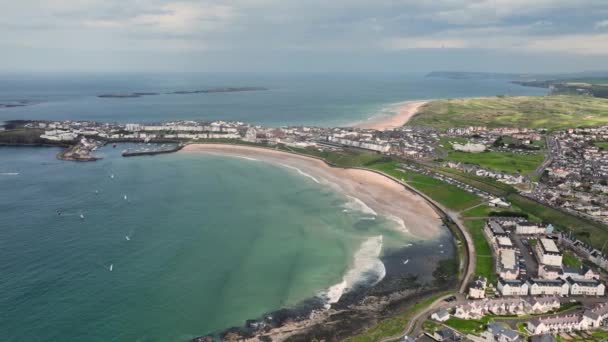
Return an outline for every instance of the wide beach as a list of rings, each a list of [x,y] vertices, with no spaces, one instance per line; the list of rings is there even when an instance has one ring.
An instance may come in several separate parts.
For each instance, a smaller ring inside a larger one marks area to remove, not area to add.
[[[395,105],[396,109],[395,110],[396,114],[392,115],[380,115],[371,117],[365,122],[356,123],[355,127],[370,129],[383,130],[391,129],[403,126],[417,113],[419,109],[430,101],[408,101],[396,104]]]
[[[376,173],[366,170],[337,168],[328,166],[324,161],[313,158],[271,149],[245,146],[222,144],[189,144],[178,153],[207,153],[238,157],[273,163],[280,167],[290,168],[319,183],[326,184],[335,190],[348,196],[364,207],[369,207],[371,214],[379,214],[394,220],[403,232],[424,240],[436,238],[443,231],[441,217],[423,198],[409,191],[395,181]]]

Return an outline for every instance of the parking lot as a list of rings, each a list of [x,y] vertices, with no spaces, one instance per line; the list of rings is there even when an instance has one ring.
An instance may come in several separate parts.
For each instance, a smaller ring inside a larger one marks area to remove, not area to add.
[[[517,255],[518,259],[518,263],[520,267],[520,272],[521,278],[538,278],[538,263],[536,259],[536,256],[533,251],[533,247],[530,243],[531,239],[533,245],[536,241],[536,237],[531,237],[519,236],[513,233],[511,236],[514,242],[516,247],[518,247],[522,254]]]

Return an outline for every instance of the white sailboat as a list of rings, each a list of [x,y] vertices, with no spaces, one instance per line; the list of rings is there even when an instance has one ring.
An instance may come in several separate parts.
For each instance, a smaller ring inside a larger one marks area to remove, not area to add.
[[[83,220],[84,220],[85,217],[84,216],[81,212],[80,215],[80,219]]]
[[[404,265],[408,264],[410,260],[408,259],[404,261],[403,262]]]
[[[123,197],[125,201],[126,200],[128,199],[126,193]]]
[[[127,235],[126,234],[125,239],[126,241],[130,241],[130,237]]]
[[[112,263],[109,267],[109,271],[112,272],[113,270],[113,265]]]

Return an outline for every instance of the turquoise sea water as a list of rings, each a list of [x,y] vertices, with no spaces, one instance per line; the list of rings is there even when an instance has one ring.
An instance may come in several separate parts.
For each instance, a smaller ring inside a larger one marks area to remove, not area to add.
[[[4,341],[42,340],[49,341],[184,341],[194,336],[241,324],[246,320],[316,295],[341,280],[359,246],[368,238],[382,234],[394,244],[405,244],[409,239],[394,231],[389,220],[365,220],[363,213],[342,211],[348,200],[292,170],[259,162],[213,156],[181,154],[139,158],[121,158],[118,150],[107,147],[99,151],[104,160],[93,163],[75,163],[55,160],[56,148],[18,148],[0,147],[0,194],[0,245],[2,281],[0,285],[0,338]]]
[[[323,293],[332,285],[340,283],[353,264],[362,243],[382,235],[384,270],[374,268],[368,282],[381,271],[388,275],[412,272],[422,281],[431,281],[436,262],[454,255],[448,231],[436,241],[416,244],[396,253],[398,247],[409,246],[410,238],[394,231],[392,222],[384,219],[370,220],[364,212],[343,212],[349,199],[288,169],[242,159],[214,156],[176,154],[145,158],[120,158],[118,149],[107,147],[98,152],[105,158],[95,163],[75,163],[55,160],[55,148],[0,147],[0,341],[186,341],[194,336],[214,332]],[[542,90],[516,86],[500,80],[454,80],[428,79],[416,74],[285,74],[263,75],[216,74],[24,75],[0,75],[0,103],[27,99],[36,104],[24,107],[0,109],[0,119],[68,119],[147,122],[180,119],[214,119],[239,120],[270,125],[302,124],[331,125],[358,121],[385,109],[388,104],[409,99],[509,94],[542,94]],[[99,99],[95,95],[108,92],[192,90],[224,86],[269,86],[268,92],[185,95],[162,95],[132,99]],[[378,266],[372,259],[362,264]]]

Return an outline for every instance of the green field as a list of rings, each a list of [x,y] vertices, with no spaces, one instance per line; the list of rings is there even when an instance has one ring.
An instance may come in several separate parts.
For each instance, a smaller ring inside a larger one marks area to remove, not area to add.
[[[444,324],[462,333],[467,334],[472,334],[476,335],[485,330],[486,326],[489,322],[490,318],[486,316],[478,320],[470,319],[467,320],[454,317],[450,317]]]
[[[444,159],[459,162],[478,165],[483,168],[500,171],[512,174],[518,173],[521,174],[527,174],[532,172],[544,161],[544,155],[540,153],[519,154],[508,152],[490,152],[472,153],[456,151],[450,151]]]
[[[566,266],[577,268],[580,268],[582,264],[581,260],[575,256],[572,252],[571,252],[567,250],[563,252],[562,263]]]
[[[487,277],[489,283],[495,283],[496,279],[496,275],[494,271],[494,259],[491,248],[483,233],[483,229],[485,224],[485,220],[473,220],[464,222],[470,233],[474,243],[475,249],[475,253],[477,258],[475,271],[475,275]]]
[[[585,96],[541,96],[537,97],[521,96],[519,97],[499,97],[439,100],[431,102],[421,108],[419,112],[409,121],[408,125],[430,126],[440,129],[446,129],[452,127],[463,127],[484,125],[490,127],[510,127],[545,128],[552,130],[574,127],[584,127],[604,125],[608,124],[608,99],[597,98]]]
[[[593,143],[595,146],[600,147],[600,148],[605,150],[608,149],[608,142],[604,141],[598,141]]]

